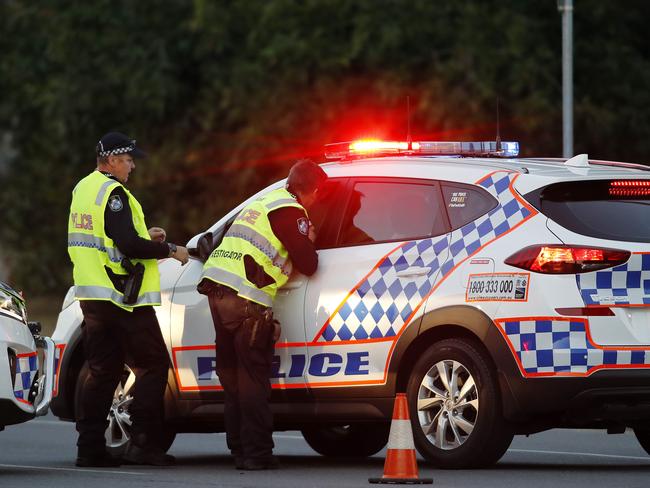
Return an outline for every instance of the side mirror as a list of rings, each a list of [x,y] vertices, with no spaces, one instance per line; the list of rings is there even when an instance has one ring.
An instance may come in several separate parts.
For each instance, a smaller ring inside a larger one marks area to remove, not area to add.
[[[31,321],[27,323],[27,324],[30,331],[33,336],[40,336],[42,330],[42,326],[40,322],[36,321]]]
[[[197,251],[199,259],[205,262],[208,258],[214,249],[213,240],[213,236],[212,232],[207,232],[198,239],[197,245]]]

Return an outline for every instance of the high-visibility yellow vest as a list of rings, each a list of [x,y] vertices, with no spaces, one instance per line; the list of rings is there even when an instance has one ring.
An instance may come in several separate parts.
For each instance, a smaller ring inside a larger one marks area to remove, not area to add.
[[[118,275],[127,275],[126,271],[121,264],[121,260],[124,256],[105,232],[104,215],[109,196],[114,189],[119,186],[126,192],[131,210],[134,228],[140,237],[150,240],[141,205],[129,191],[119,183],[98,171],[94,171],[79,182],[73,190],[68,227],[68,251],[74,267],[73,272],[75,288],[75,297],[80,300],[107,300],[128,311],[132,311],[134,307],[149,305],[161,305],[160,276],[156,259],[130,259],[133,264],[140,262],[144,265],[144,276],[136,303],[131,305],[123,305],[123,294],[115,288],[107,273],[105,266]]]
[[[292,270],[292,264],[286,248],[273,233],[268,217],[269,212],[284,207],[295,207],[305,210],[286,189],[277,189],[250,204],[242,210],[226,233],[220,245],[213,252],[204,265],[202,277],[227,286],[237,291],[239,296],[268,307],[271,306],[278,289],[287,282]],[[275,282],[260,288],[247,279],[244,262],[244,255],[250,255]]]

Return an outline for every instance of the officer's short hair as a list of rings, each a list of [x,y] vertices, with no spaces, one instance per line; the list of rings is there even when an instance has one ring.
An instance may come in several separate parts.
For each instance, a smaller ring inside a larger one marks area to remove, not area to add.
[[[317,189],[327,178],[327,175],[322,168],[313,161],[309,159],[303,159],[296,162],[290,169],[287,181],[287,186],[289,190],[295,193],[310,193]]]

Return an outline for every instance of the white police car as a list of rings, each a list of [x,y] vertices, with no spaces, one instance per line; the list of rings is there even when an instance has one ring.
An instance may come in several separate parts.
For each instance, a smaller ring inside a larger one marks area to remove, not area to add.
[[[330,178],[310,216],[318,231],[319,269],[311,278],[296,274],[279,292],[273,309],[283,325],[274,360],[272,405],[277,430],[299,428],[315,451],[330,456],[368,456],[386,444],[395,393],[407,392],[416,446],[424,457],[440,467],[478,467],[496,462],[508,448],[514,434],[528,434],[555,427],[603,428],[613,433],[632,427],[645,450],[650,450],[650,258],[650,173],[645,166],[588,160],[585,154],[569,159],[517,159],[518,143],[500,142],[457,143],[365,141],[328,146],[328,157],[339,160],[323,166]],[[166,408],[168,445],[178,432],[210,432],[223,430],[223,394],[214,370],[214,331],[206,298],[195,291],[204,260],[243,206],[256,197],[285,184],[282,180],[250,198],[189,242],[194,258],[183,268],[174,260],[160,261],[164,304],[156,310],[171,359]],[[86,373],[80,336],[81,310],[68,292],[54,336],[63,353],[53,411],[62,418],[73,419],[79,382]],[[134,377],[126,368],[124,380],[116,392],[107,439],[117,449],[128,441],[130,390]]]
[[[21,295],[8,285],[0,281],[0,431],[6,426],[21,423],[46,413],[52,396],[53,380],[53,372],[55,368],[55,346],[51,339],[40,336],[40,324],[36,322],[27,322],[25,303]],[[39,349],[43,349],[44,364],[39,365]]]

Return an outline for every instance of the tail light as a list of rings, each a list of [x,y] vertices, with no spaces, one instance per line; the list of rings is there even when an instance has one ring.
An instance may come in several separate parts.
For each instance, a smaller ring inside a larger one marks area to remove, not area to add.
[[[628,251],[603,248],[576,246],[554,245],[535,245],[524,248],[506,259],[505,264],[539,273],[552,274],[574,274],[595,271],[620,265],[626,263],[632,253]]]

